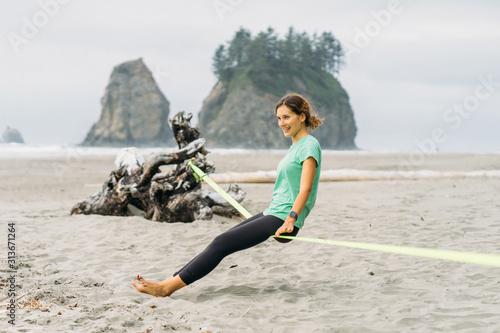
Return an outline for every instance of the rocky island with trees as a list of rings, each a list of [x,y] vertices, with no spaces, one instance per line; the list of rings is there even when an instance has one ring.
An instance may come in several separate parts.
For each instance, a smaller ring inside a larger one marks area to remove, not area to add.
[[[217,76],[218,80],[211,93],[205,100],[199,116],[199,126],[207,140],[207,146],[249,148],[253,149],[268,148],[285,148],[290,145],[277,128],[274,112],[274,104],[287,92],[297,92],[308,98],[315,109],[325,120],[325,124],[313,133],[325,149],[356,149],[354,141],[357,131],[352,110],[349,103],[349,97],[336,78],[343,64],[343,52],[340,42],[329,32],[311,36],[304,32],[299,34],[291,27],[284,38],[280,38],[271,27],[253,37],[247,29],[240,28],[231,40],[217,48],[213,57],[213,73]]]

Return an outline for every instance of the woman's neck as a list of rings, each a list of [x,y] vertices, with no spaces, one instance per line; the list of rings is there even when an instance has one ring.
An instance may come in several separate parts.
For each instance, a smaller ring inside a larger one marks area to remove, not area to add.
[[[294,137],[292,137],[292,144],[294,144],[300,140],[301,139],[310,134],[309,133],[307,130],[307,127],[304,125]]]

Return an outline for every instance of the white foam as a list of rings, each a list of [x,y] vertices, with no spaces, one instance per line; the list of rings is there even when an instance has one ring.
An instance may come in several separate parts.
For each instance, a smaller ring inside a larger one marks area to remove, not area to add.
[[[375,170],[342,169],[336,170],[321,170],[321,180],[324,181],[360,180],[385,180],[408,179],[444,178],[476,177],[500,177],[500,170],[482,170],[462,172],[460,171],[443,171],[427,170],[403,171],[389,170],[391,171]]]
[[[393,171],[346,169],[330,169],[321,171],[320,181],[324,182],[337,181],[360,181],[383,180],[418,179],[441,178],[455,178],[478,177],[500,177],[500,170],[481,170],[465,172],[446,172],[430,170],[406,171]],[[209,175],[215,182],[233,183],[231,182],[244,183],[271,183],[275,182],[277,176],[276,171],[258,171],[254,172],[229,172]]]
[[[40,158],[83,157],[115,157],[124,148],[104,147],[86,147],[68,144],[62,145],[57,144],[49,145],[24,144],[10,143],[0,143],[0,158]],[[147,156],[153,153],[164,151],[165,152],[172,152],[178,149],[175,147],[149,147],[147,148],[139,148],[138,150],[143,156]]]

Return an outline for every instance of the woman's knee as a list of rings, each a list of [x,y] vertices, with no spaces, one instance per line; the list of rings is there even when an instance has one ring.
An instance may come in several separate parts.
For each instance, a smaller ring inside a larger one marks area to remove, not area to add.
[[[227,251],[227,248],[229,244],[227,234],[226,236],[224,233],[220,235],[215,237],[208,247],[210,251],[218,253],[223,253]]]

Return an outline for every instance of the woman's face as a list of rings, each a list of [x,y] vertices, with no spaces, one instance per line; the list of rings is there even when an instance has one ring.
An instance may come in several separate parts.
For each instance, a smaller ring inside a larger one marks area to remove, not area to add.
[[[301,128],[306,118],[304,114],[298,115],[289,109],[286,105],[282,105],[277,109],[276,114],[280,128],[283,130],[285,137],[293,137],[297,135]]]

